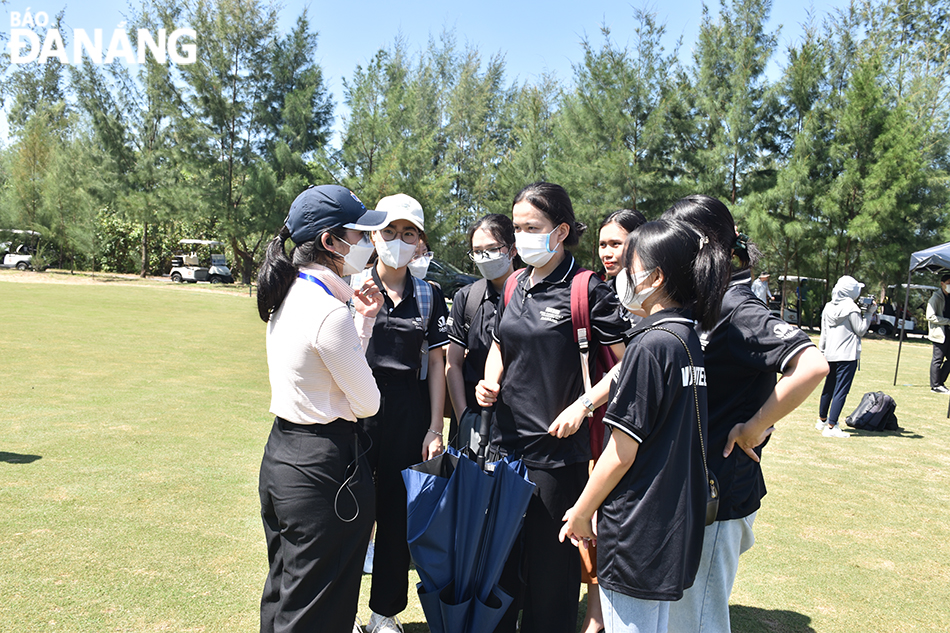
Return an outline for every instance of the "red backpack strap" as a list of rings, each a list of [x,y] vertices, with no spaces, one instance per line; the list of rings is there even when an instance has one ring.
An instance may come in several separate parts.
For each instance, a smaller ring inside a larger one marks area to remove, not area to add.
[[[508,278],[505,282],[503,300],[503,305],[507,306],[517,284],[522,272],[527,269],[517,269]]]
[[[574,333],[574,339],[578,344],[583,355],[588,351],[591,333],[589,301],[589,287],[591,278],[594,273],[589,270],[580,268],[571,281],[571,316]]]

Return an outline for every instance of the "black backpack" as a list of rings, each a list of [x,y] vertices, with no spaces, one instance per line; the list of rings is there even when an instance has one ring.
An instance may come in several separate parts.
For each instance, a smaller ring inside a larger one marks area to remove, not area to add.
[[[890,431],[899,430],[898,422],[895,414],[896,404],[892,397],[880,391],[865,393],[858,406],[851,415],[846,418],[846,424],[850,427],[857,429],[876,431]]]

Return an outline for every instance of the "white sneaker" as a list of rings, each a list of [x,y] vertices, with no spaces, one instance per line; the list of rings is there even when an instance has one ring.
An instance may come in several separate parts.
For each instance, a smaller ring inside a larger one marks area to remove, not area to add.
[[[396,616],[391,617],[381,616],[373,611],[368,625],[366,628],[366,633],[403,633],[403,627]]]
[[[825,428],[822,432],[822,437],[846,438],[850,437],[850,434],[842,430],[839,425],[835,425],[830,427]]]
[[[353,629],[353,633],[364,633],[363,623],[359,617],[360,616],[356,616]]]
[[[364,574],[372,574],[373,570],[374,554],[375,549],[374,546],[374,540],[370,540],[368,546],[365,556],[362,570]]]
[[[818,431],[822,431],[826,428],[828,428],[828,426],[827,422],[820,419],[819,418],[815,424],[815,429]]]

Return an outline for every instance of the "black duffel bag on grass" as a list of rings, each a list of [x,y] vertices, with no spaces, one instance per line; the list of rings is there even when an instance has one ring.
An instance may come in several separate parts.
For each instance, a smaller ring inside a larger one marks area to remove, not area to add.
[[[899,430],[898,422],[895,414],[896,404],[893,398],[882,391],[865,393],[858,406],[851,415],[846,418],[846,424],[850,427],[857,429],[876,431]]]

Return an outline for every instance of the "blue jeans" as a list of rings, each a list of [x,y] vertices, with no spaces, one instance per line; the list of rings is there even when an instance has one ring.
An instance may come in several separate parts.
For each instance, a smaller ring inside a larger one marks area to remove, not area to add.
[[[729,601],[738,567],[739,556],[754,544],[753,524],[756,512],[746,517],[725,521],[717,521],[705,528],[702,554],[699,568],[693,585],[685,591],[682,600],[671,603],[669,617],[669,633],[730,633],[731,629],[729,609]]]
[[[600,587],[602,609],[606,633],[666,633],[671,603],[667,601],[645,600],[632,597],[607,589]]]
[[[857,360],[853,361],[829,361],[830,369],[825,381],[820,399],[819,418],[826,419],[829,425],[836,425],[851,387],[857,367]]]

